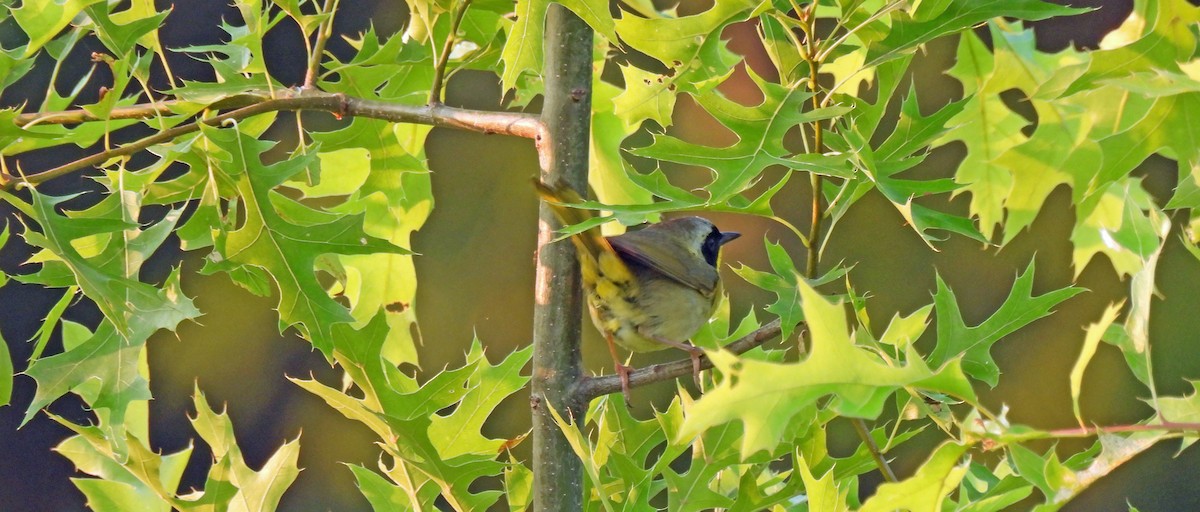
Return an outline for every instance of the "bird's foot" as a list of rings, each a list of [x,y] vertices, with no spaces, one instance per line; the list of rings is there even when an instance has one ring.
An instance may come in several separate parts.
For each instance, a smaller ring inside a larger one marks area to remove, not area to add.
[[[622,393],[627,407],[632,407],[629,378],[629,374],[633,369],[632,367],[619,363],[614,363],[614,369],[618,376],[621,384]]]

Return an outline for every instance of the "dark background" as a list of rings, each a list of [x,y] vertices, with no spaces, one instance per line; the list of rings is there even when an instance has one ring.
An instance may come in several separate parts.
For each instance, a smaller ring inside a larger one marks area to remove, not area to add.
[[[182,254],[170,240],[143,272],[146,281],[159,282],[182,257],[185,291],[205,314],[198,323],[183,324],[177,335],[162,332],[148,343],[153,390],[151,444],[166,454],[196,444],[184,487],[201,486],[209,461],[207,449],[187,424],[197,384],[216,408],[226,404],[248,463],[256,468],[285,441],[301,435],[301,474],[280,505],[283,510],[369,510],[342,461],[374,467],[379,455],[371,433],[283,378],[313,376],[334,383],[339,374],[307,343],[277,329],[276,300],[254,297],[222,276],[197,276],[201,254]],[[476,332],[493,360],[529,342],[537,203],[527,181],[537,167],[535,149],[525,140],[434,129],[427,145],[437,206],[413,242],[420,285],[417,304],[422,330],[421,365],[428,372],[459,363]],[[1032,228],[1002,250],[954,237],[931,252],[878,194],[867,195],[834,231],[824,262],[858,262],[850,276],[858,293],[870,293],[869,312],[877,324],[930,303],[937,271],[956,292],[968,325],[985,320],[1005,298],[1016,274],[1036,259],[1035,294],[1071,284],[1069,236],[1073,215],[1067,188],[1056,190]],[[982,391],[982,400],[995,410],[1007,403],[1012,421],[1044,428],[1073,428],[1067,377],[1081,345],[1084,325],[1094,321],[1107,305],[1125,296],[1129,283],[1119,280],[1108,261],[1099,257],[1083,270],[1076,284],[1092,290],[1060,305],[1058,313],[1002,340],[993,351],[1004,373],[997,389]],[[67,460],[51,451],[69,432],[41,415],[20,430],[16,428],[36,389],[31,378],[17,376],[13,404],[0,409],[0,511],[83,510],[83,497],[68,479],[78,475]],[[1174,459],[1178,442],[1166,442],[1129,462],[1074,501],[1066,510],[1126,510],[1126,501],[1144,510],[1200,510],[1200,457],[1194,449]],[[1159,266],[1159,292],[1150,327],[1160,394],[1181,394],[1190,390],[1184,379],[1200,377],[1200,362],[1195,357],[1197,263],[1172,235]],[[1082,409],[1089,420],[1101,425],[1139,421],[1152,411],[1138,399],[1144,395],[1116,350],[1103,345],[1087,372]],[[27,341],[61,293],[13,283],[0,289],[0,327],[19,371],[33,347]],[[1131,9],[1128,1],[1071,2],[1102,7],[1089,15],[1037,24],[1041,49],[1094,48],[1102,34],[1119,24]],[[177,2],[160,36],[168,49],[209,42],[224,35],[217,29],[221,19],[240,24],[237,10],[220,2]],[[713,215],[719,226],[746,235],[726,250],[725,262],[767,267],[760,239],[780,241],[802,260],[804,249],[784,230],[758,219]],[[917,59],[913,70],[926,112],[962,94],[959,85],[942,74],[952,63],[955,41],[939,40]],[[290,86],[302,82],[305,59],[298,29],[285,20],[272,30],[266,41],[268,67],[277,79]],[[344,2],[334,30],[352,36],[373,24],[381,35],[401,31],[405,14],[389,1]],[[493,74],[461,72],[449,83],[448,104],[484,109],[499,109],[501,91]],[[529,429],[525,394],[511,397],[484,430],[493,437],[512,437]],[[693,140],[721,130],[690,101],[681,97],[672,133]],[[42,65],[0,98],[5,108],[38,103],[50,69]],[[1174,163],[1155,157],[1138,169],[1148,188],[1161,199],[1174,187]],[[896,471],[905,476],[920,464],[940,435],[929,432],[897,451]],[[724,273],[736,315],[762,307],[771,297]],[[803,226],[808,191],[794,179],[775,206],[795,223]],[[724,34],[760,74],[769,74],[764,56],[745,43],[753,27],[733,27]],[[919,172],[947,176],[962,156],[962,148],[952,144],[935,152]],[[671,400],[672,384],[661,384],[635,393],[635,410],[643,415]],[[16,236],[0,253],[0,269],[22,274],[29,249]],[[592,370],[609,372],[608,356],[598,336],[588,327],[585,359]],[[58,149],[21,160],[27,173],[78,157]],[[88,69],[87,52],[104,50],[94,40],[64,72],[59,84],[72,84]],[[742,102],[756,101],[743,69],[721,90]],[[174,56],[175,73],[190,80],[209,80],[212,75],[187,57]],[[848,424],[835,423],[831,448],[846,454],[857,442]],[[63,398],[50,410],[80,422],[89,421],[78,400]],[[94,307],[81,302],[67,311],[66,318],[94,326],[100,318]],[[87,185],[67,178],[46,184],[44,191],[61,195]],[[0,22],[0,42],[8,49],[20,43],[14,22]],[[676,358],[679,354],[663,353],[635,357],[635,365]],[[1062,441],[1061,454],[1080,450],[1091,441]],[[346,56],[350,49],[335,36],[329,50]],[[939,207],[966,211],[966,196]],[[684,13],[705,9],[702,4],[683,6]],[[56,338],[47,353],[62,349]],[[688,170],[668,167],[677,177]]]

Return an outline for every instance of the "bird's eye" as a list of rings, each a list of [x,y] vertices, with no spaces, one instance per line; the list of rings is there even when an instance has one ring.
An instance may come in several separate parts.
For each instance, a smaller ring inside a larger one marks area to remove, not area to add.
[[[706,237],[701,247],[701,253],[707,263],[716,268],[721,242],[721,232],[714,226]]]

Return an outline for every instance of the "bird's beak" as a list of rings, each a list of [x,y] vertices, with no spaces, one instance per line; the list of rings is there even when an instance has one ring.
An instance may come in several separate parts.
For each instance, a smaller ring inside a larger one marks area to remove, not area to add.
[[[722,232],[720,235],[719,246],[722,246],[740,237],[742,235],[737,232]]]

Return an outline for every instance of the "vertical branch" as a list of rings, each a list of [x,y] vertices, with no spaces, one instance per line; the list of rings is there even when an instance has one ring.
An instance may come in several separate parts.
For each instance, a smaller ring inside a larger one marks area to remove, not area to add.
[[[442,91],[448,63],[450,56],[457,41],[457,34],[459,27],[471,0],[460,0],[453,14],[450,28],[441,53],[438,57],[434,70],[434,75],[428,102],[431,105],[442,103]]]
[[[335,17],[339,0],[326,0],[321,12],[328,16],[318,27],[316,35],[316,40],[313,46],[309,59],[304,84],[304,88],[313,88],[319,75],[320,65],[326,44],[329,38],[332,34],[334,17]]]
[[[806,276],[811,279],[818,275],[819,252],[822,220],[823,215],[822,196],[822,175],[815,173],[810,173],[810,181],[813,195],[812,199],[810,229],[808,237],[809,243],[806,266]],[[815,10],[816,2],[812,2],[806,16],[802,16],[807,22],[806,38],[807,46],[807,51],[803,53],[808,61],[810,74],[808,82],[809,90],[813,93],[812,104],[814,110],[820,108],[820,99],[819,72],[821,61],[817,58],[816,45],[816,15]],[[812,140],[811,151],[815,154],[823,154],[823,128],[819,120],[811,122]],[[796,11],[802,15],[803,11]]]
[[[558,222],[544,203],[540,209],[535,298],[533,370],[531,400],[533,433],[534,511],[582,511],[582,466],[548,409],[553,406],[567,420],[581,421],[586,405],[575,389],[581,377],[580,332],[582,297],[578,263],[571,243],[550,243],[555,237],[553,230]],[[590,123],[592,67],[592,30],[579,18],[561,5],[551,4],[547,17],[544,67],[545,99],[542,116],[544,130],[538,140],[543,180],[564,180],[578,190],[586,190]]]
[[[808,87],[812,94],[812,109],[818,109],[821,105],[819,74],[823,54],[819,52],[816,22],[817,18],[816,11],[817,2],[813,1],[805,11],[793,2],[797,14],[802,22],[806,45],[800,48],[801,54],[809,65]],[[816,173],[810,173],[810,180],[812,191],[811,215],[805,276],[810,279],[817,278],[819,271],[820,248],[822,244],[820,240],[822,223],[824,212],[822,200],[822,176]],[[867,448],[884,479],[889,482],[898,482],[897,477],[875,442],[865,421],[859,418],[851,418],[851,422],[858,436]],[[824,153],[824,144],[823,127],[819,119],[811,123],[811,142],[810,151],[817,154]]]

